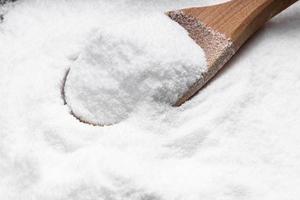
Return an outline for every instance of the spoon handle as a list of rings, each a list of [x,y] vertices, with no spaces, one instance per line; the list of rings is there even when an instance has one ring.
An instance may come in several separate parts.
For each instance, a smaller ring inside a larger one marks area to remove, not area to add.
[[[248,39],[268,21],[273,17],[298,1],[299,0],[233,0],[222,4],[204,7],[198,7],[182,9],[178,11],[171,11],[167,13],[169,17],[178,23],[188,31],[190,36],[204,51],[206,55],[208,66],[207,72],[203,73],[201,78],[194,83],[185,94],[182,95],[175,104],[175,106],[179,106],[192,97],[213,77],[218,73],[218,72],[230,59]]]
[[[236,7],[240,8],[245,7],[240,10],[237,9],[237,15],[241,21],[236,23],[241,24],[235,28],[231,33],[230,37],[235,44],[236,48],[240,48],[252,35],[268,21],[272,18],[286,9],[293,4],[299,0],[233,0],[230,4],[230,8]]]
[[[195,18],[214,30],[225,35],[235,44],[235,48],[238,49],[260,28],[269,20],[273,17],[281,12],[299,0],[233,0],[225,3],[212,6],[196,8],[191,8],[183,9],[184,13],[190,16],[194,16]]]

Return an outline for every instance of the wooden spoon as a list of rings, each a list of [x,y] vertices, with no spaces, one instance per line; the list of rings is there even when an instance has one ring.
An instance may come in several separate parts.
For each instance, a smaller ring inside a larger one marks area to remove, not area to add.
[[[185,94],[176,102],[175,106],[179,106],[181,105],[195,95],[210,79],[216,75],[218,71],[222,68],[239,49],[252,35],[270,19],[299,0],[233,0],[229,2],[213,6],[193,8],[189,8],[180,10],[167,12],[167,15],[173,20],[177,22],[188,31],[190,36],[198,45],[202,47],[206,55],[208,63],[208,69],[197,82],[195,82]]]

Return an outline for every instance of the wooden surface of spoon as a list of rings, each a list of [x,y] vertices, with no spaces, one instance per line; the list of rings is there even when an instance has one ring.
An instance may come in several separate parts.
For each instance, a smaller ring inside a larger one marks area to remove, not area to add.
[[[281,12],[299,0],[233,0],[231,1],[217,5],[205,7],[191,8],[168,12],[167,15],[173,20],[177,22],[188,31],[190,36],[205,52],[208,64],[208,69],[197,82],[192,85],[188,91],[176,102],[175,106],[179,106],[181,105],[192,97],[213,77],[217,74],[217,73],[230,59],[249,38],[262,26],[273,17]]]

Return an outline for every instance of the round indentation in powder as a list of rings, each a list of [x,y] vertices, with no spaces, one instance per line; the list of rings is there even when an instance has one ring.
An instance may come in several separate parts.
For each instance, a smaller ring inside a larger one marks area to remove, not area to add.
[[[120,122],[134,112],[137,107],[143,103],[167,104],[172,105],[201,75],[206,69],[206,59],[203,51],[188,35],[186,31],[177,24],[164,15],[153,15],[133,20],[128,20],[120,24],[113,26],[106,30],[100,30],[94,33],[94,36],[71,67],[65,82],[64,94],[66,102],[71,109],[74,116],[85,122],[96,125],[111,125]]]

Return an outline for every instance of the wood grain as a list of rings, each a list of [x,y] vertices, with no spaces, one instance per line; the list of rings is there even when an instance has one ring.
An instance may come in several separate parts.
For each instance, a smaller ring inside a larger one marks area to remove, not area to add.
[[[177,22],[188,31],[190,36],[198,45],[202,47],[206,55],[208,63],[208,70],[202,74],[201,78],[193,84],[187,92],[179,98],[175,105],[176,106],[180,106],[198,92],[226,63],[251,36],[268,21],[273,17],[299,0],[232,0],[232,1],[217,5],[205,7],[189,8],[175,11],[171,11],[167,13],[170,18]]]
[[[215,30],[219,32],[224,34],[233,41],[236,47],[238,48],[255,32],[269,20],[276,15],[294,3],[299,0],[234,0],[226,3],[208,7],[183,9],[184,13],[188,15],[193,16],[198,20]]]

